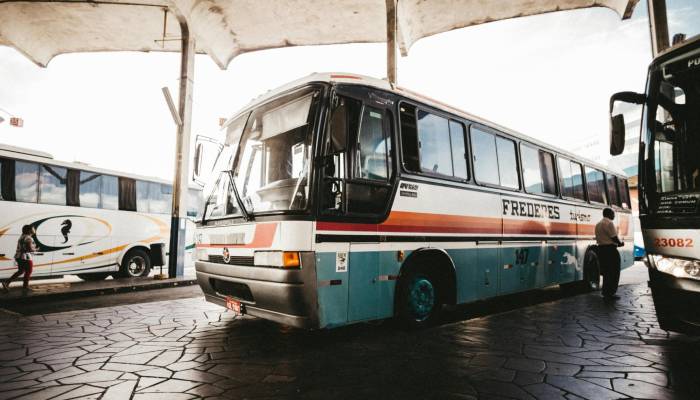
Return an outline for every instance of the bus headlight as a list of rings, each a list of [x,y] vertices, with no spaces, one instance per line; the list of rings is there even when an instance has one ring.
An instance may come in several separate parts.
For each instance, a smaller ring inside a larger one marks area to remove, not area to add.
[[[268,266],[286,268],[297,268],[301,267],[300,257],[299,252],[279,251],[256,251],[254,254],[254,264],[257,266]]]
[[[700,280],[700,261],[694,261],[667,257],[659,255],[652,255],[651,258],[656,269],[661,272],[673,275],[678,278],[687,278]]]

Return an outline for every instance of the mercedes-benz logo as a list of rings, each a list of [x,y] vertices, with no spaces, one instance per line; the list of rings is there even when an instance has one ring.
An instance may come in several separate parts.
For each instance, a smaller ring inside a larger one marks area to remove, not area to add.
[[[228,248],[224,247],[223,250],[223,260],[225,263],[229,263],[230,259],[230,254]]]

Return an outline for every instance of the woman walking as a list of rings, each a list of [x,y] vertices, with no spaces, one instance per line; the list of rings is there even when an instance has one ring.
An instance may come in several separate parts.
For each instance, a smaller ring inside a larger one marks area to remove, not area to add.
[[[2,281],[2,286],[5,292],[9,291],[9,286],[11,282],[19,276],[23,275],[23,292],[29,292],[29,282],[33,269],[33,262],[31,253],[37,250],[33,238],[36,229],[30,225],[24,225],[22,228],[22,234],[18,240],[15,256],[15,260],[17,264],[18,270],[6,281]]]

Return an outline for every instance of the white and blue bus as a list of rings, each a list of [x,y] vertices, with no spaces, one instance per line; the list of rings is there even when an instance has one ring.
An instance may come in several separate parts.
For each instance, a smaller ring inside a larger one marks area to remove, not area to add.
[[[226,141],[204,195],[207,200],[196,233],[196,273],[207,300],[240,312],[303,328],[330,328],[358,322],[397,317],[412,327],[430,324],[436,319],[443,304],[461,304],[557,284],[579,283],[588,287],[598,287],[599,269],[594,251],[594,227],[606,206],[617,210],[620,237],[626,242],[621,252],[624,268],[633,264],[630,202],[626,177],[594,163],[381,80],[350,74],[315,74],[263,95],[226,123]]]
[[[85,280],[100,280],[112,275],[116,277],[147,277],[152,267],[149,245],[156,243],[168,244],[172,189],[170,183],[164,180],[121,173],[92,167],[82,163],[60,162],[47,153],[0,144],[0,279],[5,279],[15,272],[14,252],[23,225],[31,225],[36,229],[33,277],[42,278],[76,275]],[[202,191],[192,186],[189,191],[190,202],[195,208]],[[188,239],[190,266],[193,250],[193,222]],[[195,219],[196,209],[187,211]]]

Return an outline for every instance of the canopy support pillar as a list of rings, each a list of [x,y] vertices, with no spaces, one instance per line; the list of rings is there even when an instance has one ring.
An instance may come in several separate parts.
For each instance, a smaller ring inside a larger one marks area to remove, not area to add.
[[[185,231],[187,219],[187,196],[190,155],[190,145],[192,110],[192,98],[194,75],[195,41],[191,35],[186,21],[180,18],[181,38],[182,47],[181,54],[179,88],[179,97],[178,112],[181,123],[177,127],[175,164],[174,171],[170,236],[168,264],[168,277],[172,278],[184,276],[185,240]]]
[[[387,46],[387,77],[390,84],[395,85],[397,81],[396,48],[397,49],[396,43],[397,23],[397,0],[386,0],[387,38],[386,42]]]
[[[669,47],[669,35],[667,15],[666,0],[647,0],[650,32],[653,56],[656,57],[661,52]]]

